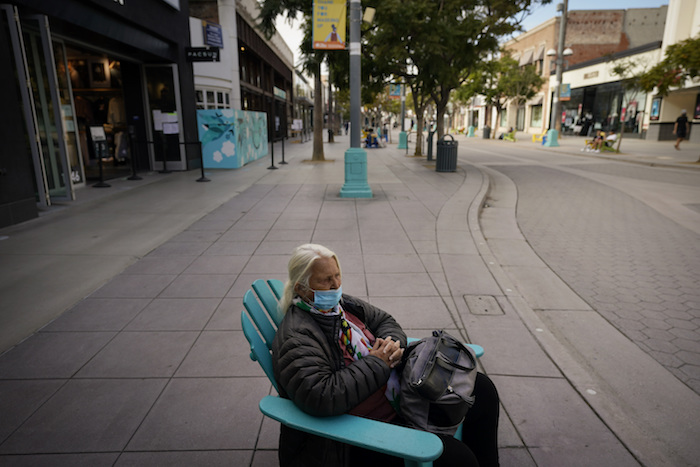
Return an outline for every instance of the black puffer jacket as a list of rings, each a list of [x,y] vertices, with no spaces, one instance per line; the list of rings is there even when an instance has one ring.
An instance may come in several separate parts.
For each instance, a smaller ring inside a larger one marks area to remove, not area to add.
[[[322,316],[310,313],[291,305],[277,332],[272,347],[274,375],[278,383],[280,395],[291,400],[304,411],[315,416],[328,416],[346,413],[381,388],[388,380],[391,370],[380,358],[372,356],[367,356],[346,367],[338,340],[340,325],[339,317]],[[345,466],[349,464],[347,445],[281,426],[279,457],[281,467],[296,466]],[[406,347],[406,335],[396,321],[387,313],[355,297],[343,295],[341,304],[344,309],[359,318],[376,337],[399,339],[402,347]]]

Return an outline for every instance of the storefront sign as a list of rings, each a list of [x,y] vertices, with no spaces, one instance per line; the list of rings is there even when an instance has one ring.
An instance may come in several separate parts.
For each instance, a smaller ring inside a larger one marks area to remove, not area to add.
[[[223,40],[223,36],[222,29],[220,25],[203,20],[202,22],[204,43],[205,45],[213,47],[224,48]]]
[[[346,0],[315,0],[313,3],[313,49],[322,49],[341,50],[345,49],[345,43],[344,38],[346,31]]]
[[[584,75],[584,79],[589,79],[594,78],[599,76],[599,72],[597,71],[592,71],[594,72],[586,73]]]
[[[153,119],[153,126],[156,131],[162,131],[166,134],[175,134],[179,133],[178,122],[178,116],[177,112],[163,112],[157,108],[152,111]],[[174,123],[175,127],[172,127]]]
[[[163,122],[163,134],[178,134],[179,132],[179,126],[177,122]]]
[[[185,47],[186,55],[186,60],[189,62],[216,62],[220,61],[220,56],[219,49],[214,47],[209,48],[205,47]]]
[[[286,100],[286,92],[283,90],[275,86],[273,89],[274,94],[275,96]]]
[[[103,126],[90,126],[89,128],[92,141],[95,142],[102,141],[106,141],[106,136],[105,131]]]

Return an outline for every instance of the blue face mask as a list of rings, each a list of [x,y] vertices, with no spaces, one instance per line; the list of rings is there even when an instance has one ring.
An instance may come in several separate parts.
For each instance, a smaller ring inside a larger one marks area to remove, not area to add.
[[[329,310],[335,307],[339,302],[341,298],[342,294],[342,285],[338,289],[324,290],[315,290],[311,289],[314,293],[314,300],[313,305],[316,309],[321,310]]]

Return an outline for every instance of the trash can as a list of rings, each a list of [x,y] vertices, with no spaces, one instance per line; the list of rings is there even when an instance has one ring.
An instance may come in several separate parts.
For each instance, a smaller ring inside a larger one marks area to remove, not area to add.
[[[483,129],[483,139],[490,139],[490,135],[491,129],[489,126],[485,126]]]
[[[458,142],[454,140],[452,135],[447,134],[437,141],[437,151],[436,172],[453,172],[456,170],[457,162],[457,152]],[[449,136],[450,141],[446,140]]]

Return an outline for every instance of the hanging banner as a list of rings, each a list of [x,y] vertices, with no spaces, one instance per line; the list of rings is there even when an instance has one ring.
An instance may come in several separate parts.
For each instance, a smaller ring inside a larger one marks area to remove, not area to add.
[[[401,84],[389,84],[389,98],[394,99],[400,99],[401,97]]]
[[[341,50],[345,49],[346,20],[346,0],[315,0],[313,4],[313,49],[337,50]]]
[[[571,85],[569,84],[563,83],[562,85],[561,83],[560,94],[560,100],[563,101],[569,101],[571,98]]]

